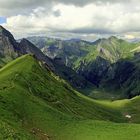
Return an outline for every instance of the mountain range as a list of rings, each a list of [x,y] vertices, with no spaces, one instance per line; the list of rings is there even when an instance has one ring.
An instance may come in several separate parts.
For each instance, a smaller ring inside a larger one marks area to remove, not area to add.
[[[65,40],[53,39],[45,37],[32,37],[16,41],[11,33],[1,26],[0,27],[0,110],[0,139],[19,140],[94,140],[107,140],[108,138],[111,140],[138,140],[140,137],[140,112],[139,108],[140,104],[140,83],[140,47],[140,43],[131,43],[113,36],[107,39],[100,39],[94,42],[89,42],[77,39]]]
[[[139,89],[139,76],[139,60],[140,44],[139,42],[135,43],[126,41],[118,38],[114,36],[112,36],[107,39],[100,39],[94,42],[89,42],[81,40],[61,40],[42,37],[32,37],[28,38],[31,42],[35,44],[39,48],[41,48],[42,52],[47,56],[54,60],[54,61],[58,61],[68,67],[72,69],[79,75],[80,75],[90,82],[96,86],[98,91],[107,92],[114,91],[114,89],[117,93],[117,98],[121,99],[122,98],[131,98],[135,96],[140,94]],[[89,96],[96,98],[91,87],[91,92],[89,92],[90,88],[87,88],[88,93],[84,90],[83,90],[85,94],[89,94]],[[105,98],[112,98],[112,94],[107,97]],[[43,40],[43,45],[39,43]]]

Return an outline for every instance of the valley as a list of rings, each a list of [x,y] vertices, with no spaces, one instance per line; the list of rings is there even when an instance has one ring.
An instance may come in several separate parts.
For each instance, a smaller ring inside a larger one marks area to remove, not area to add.
[[[33,57],[29,55],[25,55],[10,63],[0,70],[0,81],[5,81],[0,85],[1,93],[0,91],[1,115],[1,119],[0,128],[4,131],[1,131],[1,138],[18,139],[43,139],[43,137],[48,136],[44,139],[72,139],[76,140],[81,139],[107,139],[109,135],[111,139],[115,135],[116,140],[119,139],[124,139],[128,137],[131,139],[134,139],[140,137],[139,132],[139,124],[129,124],[132,123],[139,123],[140,121],[139,116],[140,112],[138,107],[140,103],[140,98],[136,97],[130,100],[110,101],[102,101],[94,100],[82,95],[73,89],[62,80],[57,78],[48,71],[41,66]],[[132,118],[127,118],[126,115],[131,115]],[[38,133],[38,129],[42,131]],[[25,67],[30,64],[30,67]],[[119,122],[117,124],[113,122]],[[109,130],[112,133],[108,133]],[[105,131],[101,132],[105,129]]]
[[[112,97],[115,99],[120,99],[131,98],[136,96],[140,94],[139,89],[139,82],[140,78],[139,77],[140,62],[139,53],[140,55],[139,49],[140,42],[135,43],[126,41],[118,38],[114,36],[112,36],[107,39],[103,38],[98,40],[94,42],[88,42],[81,40],[63,40],[53,39],[42,37],[32,37],[28,39],[33,43],[39,48],[44,48],[42,51],[46,55],[51,58],[62,66],[64,65],[74,70],[77,74],[86,79],[89,83],[82,83],[85,85],[80,89],[85,95],[89,95],[91,97],[96,98],[94,95],[94,91],[102,92],[107,93],[105,98],[111,99]],[[72,86],[76,87],[76,79]],[[42,40],[43,44],[40,43]],[[43,50],[47,50],[44,52]],[[55,56],[53,55],[55,52]]]
[[[11,33],[2,27],[0,27],[0,63],[1,67],[0,72],[0,139],[3,140],[60,140],[109,140],[136,140],[140,139],[140,89],[139,85],[140,79],[139,75],[140,65],[140,61],[139,48],[138,50],[139,43],[130,43],[115,37],[111,37],[107,39],[101,39],[91,43],[83,40],[68,40],[64,41],[60,40],[50,39],[47,45],[52,43],[56,45],[61,44],[60,46],[52,46],[54,47],[47,46],[46,50],[47,54],[42,51],[43,46],[41,47],[36,47],[35,41],[31,43],[28,39],[21,39],[18,43],[14,38]],[[67,64],[65,59],[63,58],[68,58]],[[40,42],[43,44],[43,38]],[[50,56],[52,52],[54,56]]]

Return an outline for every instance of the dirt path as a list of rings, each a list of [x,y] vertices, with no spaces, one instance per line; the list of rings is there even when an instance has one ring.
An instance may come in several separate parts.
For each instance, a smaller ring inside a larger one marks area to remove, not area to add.
[[[41,129],[37,128],[33,128],[32,127],[31,132],[34,136],[36,138],[39,140],[50,140],[50,138],[48,134],[44,133]]]

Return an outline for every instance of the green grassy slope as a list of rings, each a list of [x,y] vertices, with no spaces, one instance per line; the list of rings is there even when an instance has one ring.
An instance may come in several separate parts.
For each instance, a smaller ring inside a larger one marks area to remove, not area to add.
[[[131,57],[136,51],[140,51],[139,50],[140,43],[131,43],[121,39],[116,38],[116,37],[113,36],[107,39],[99,39],[97,43],[98,44],[95,44],[86,56],[80,58],[74,63],[75,65],[75,67],[73,68],[78,69],[79,67],[81,62],[84,62],[85,66],[85,67],[89,65],[90,65],[91,62],[92,64],[94,60],[95,62],[96,57],[99,56],[105,59],[106,60],[111,61],[109,62],[114,63],[120,59],[127,58]]]
[[[92,58],[94,58],[98,55],[102,57],[107,60],[108,60],[113,63],[120,59],[125,58],[129,58],[127,57],[133,56],[134,52],[135,52],[135,48],[137,48],[140,44],[140,43],[131,43],[121,39],[116,38],[116,37],[113,36],[107,39],[102,39],[97,45],[97,51],[95,54],[93,51],[90,56],[87,55],[88,61],[92,60]],[[92,54],[93,53],[93,56]]]
[[[131,122],[135,122],[140,123],[139,115],[140,115],[138,108],[139,104],[139,97],[132,100],[114,102],[98,101],[90,99],[73,90],[67,83],[58,77],[48,70],[45,69],[42,64],[29,55],[26,55],[21,57],[10,63],[0,70],[0,139],[4,139],[17,140],[15,139],[28,140],[36,139],[45,140],[49,139],[60,140],[86,140],[104,140],[109,138],[113,140],[126,140],[136,140],[140,138],[140,125],[134,124],[118,124],[110,122],[105,122],[103,121],[126,122],[130,122],[125,116],[126,113],[134,115]],[[134,106],[137,105],[137,108]]]

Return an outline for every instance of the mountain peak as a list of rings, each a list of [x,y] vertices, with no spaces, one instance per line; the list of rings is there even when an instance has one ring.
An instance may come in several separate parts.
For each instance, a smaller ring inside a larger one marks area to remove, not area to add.
[[[5,29],[1,24],[0,27],[0,32],[8,32],[11,33],[9,31]]]
[[[54,68],[54,67],[51,61],[48,57],[44,55],[42,51],[29,41],[27,39],[23,38],[20,42],[19,45],[19,49],[20,47],[21,54],[34,54],[34,55],[38,60],[43,61],[48,65],[51,70],[55,69]]]
[[[4,29],[5,28],[1,25],[0,24],[0,29]]]
[[[1,33],[5,30],[7,30],[2,26],[0,24],[0,33]]]
[[[28,41],[29,42],[26,38],[22,38],[21,41]]]
[[[6,36],[7,37],[11,40],[14,40],[14,38],[12,34],[2,26],[0,24],[0,35]]]
[[[1,26],[0,24],[0,29],[3,28],[2,24]]]
[[[111,40],[117,40],[119,39],[115,36],[112,36],[107,39]]]
[[[22,39],[21,39],[20,43],[32,44],[33,45],[31,42],[24,38]]]
[[[0,54],[3,60],[4,64],[8,62],[10,61],[8,60],[12,60],[18,56],[18,50],[17,43],[12,34],[2,26],[0,24]],[[3,63],[2,64],[3,66]]]

